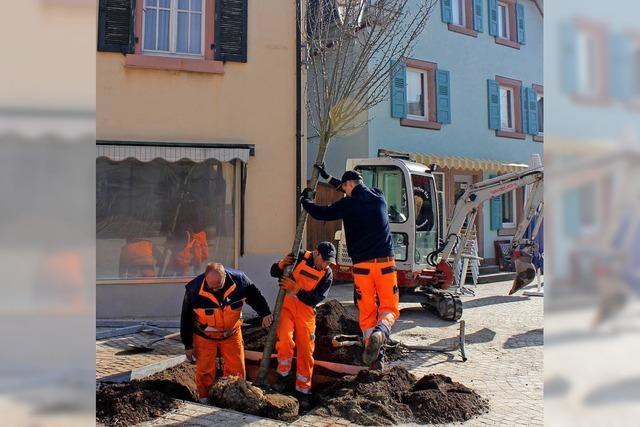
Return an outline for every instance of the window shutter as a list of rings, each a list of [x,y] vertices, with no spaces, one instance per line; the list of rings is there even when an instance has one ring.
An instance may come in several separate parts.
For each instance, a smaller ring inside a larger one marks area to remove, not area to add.
[[[490,230],[496,230],[502,228],[502,199],[499,195],[498,197],[494,197],[490,199]],[[494,173],[493,175],[489,175],[489,179],[497,177]]]
[[[452,13],[452,6],[451,1],[453,0],[441,0],[441,10],[442,22],[447,23],[451,23],[453,22]]]
[[[483,7],[482,0],[473,0],[473,13],[474,19],[473,24],[474,30],[479,32],[483,32]]]
[[[229,61],[247,63],[247,0],[216,0],[215,11],[215,24],[214,47],[215,49],[214,60]]]
[[[563,86],[568,93],[575,93],[577,90],[577,33],[572,23],[565,23],[560,27],[561,47],[560,52],[561,56],[560,61],[562,65],[562,80]]]
[[[451,122],[450,88],[450,72],[442,69],[436,69],[436,85],[437,89],[436,98],[437,121],[442,124],[450,124]]]
[[[610,85],[612,95],[620,100],[625,101],[629,99],[632,92],[633,73],[632,52],[632,44],[630,39],[627,35],[620,33],[616,33],[611,36],[609,41],[610,45],[611,58],[609,63],[611,64]]]
[[[579,220],[580,202],[580,189],[572,189],[567,192],[564,199],[563,213],[564,227],[568,237],[575,237],[579,234],[580,228]]]
[[[526,88],[528,107],[527,109],[528,113],[528,120],[527,118],[528,126],[528,133],[535,136],[539,133],[538,113],[537,94],[533,88]]]
[[[498,36],[498,11],[497,0],[488,0],[489,30],[489,34],[493,36]]]
[[[500,90],[499,83],[495,80],[487,79],[487,87],[488,91],[487,95],[488,101],[488,125],[490,129],[500,130]]]
[[[517,33],[517,39],[520,44],[525,44],[525,17],[524,6],[520,3],[516,3],[516,11]]]
[[[134,24],[135,0],[100,0],[99,5],[98,30],[98,51],[109,52],[134,53]]]
[[[406,64],[401,60],[391,60],[391,116],[395,118],[406,118]]]
[[[529,111],[528,92],[526,87],[522,86],[520,89],[521,91],[521,112],[522,128],[524,133],[529,133]]]

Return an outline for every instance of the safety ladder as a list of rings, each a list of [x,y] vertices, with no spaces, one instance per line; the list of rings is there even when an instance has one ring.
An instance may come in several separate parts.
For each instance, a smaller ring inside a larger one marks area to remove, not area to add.
[[[460,235],[465,237],[458,243],[458,247],[455,248],[456,256],[454,260],[454,278],[456,286],[455,292],[460,295],[466,294],[475,295],[475,291],[465,286],[466,279],[469,271],[471,274],[473,285],[477,286],[480,270],[480,261],[483,259],[479,256],[477,234],[475,223],[472,223],[470,230],[468,225],[462,229]]]

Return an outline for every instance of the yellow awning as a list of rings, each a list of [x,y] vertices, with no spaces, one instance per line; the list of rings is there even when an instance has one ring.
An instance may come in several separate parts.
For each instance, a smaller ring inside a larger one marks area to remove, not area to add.
[[[419,163],[427,165],[434,164],[444,168],[469,170],[474,171],[479,171],[507,173],[528,169],[528,165],[517,163],[506,163],[495,160],[478,159],[454,156],[443,156],[430,154],[416,153],[409,153],[410,160]]]

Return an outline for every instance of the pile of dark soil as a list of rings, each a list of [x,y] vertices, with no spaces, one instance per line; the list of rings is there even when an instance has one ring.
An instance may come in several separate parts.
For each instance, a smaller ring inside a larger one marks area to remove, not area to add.
[[[96,418],[98,422],[110,426],[127,426],[136,424],[156,418],[177,407],[177,403],[166,395],[158,391],[145,389],[138,384],[129,383],[125,384],[111,384],[98,386],[96,393]]]
[[[232,409],[244,413],[286,421],[292,421],[296,419],[298,415],[299,407],[298,401],[293,397],[281,394],[266,392],[243,379],[236,377],[226,377],[218,380],[211,389],[209,396],[211,402],[215,402],[216,406]]]
[[[312,413],[322,416],[337,416],[361,425],[385,425],[416,422],[429,424],[465,421],[488,410],[488,402],[474,391],[461,384],[453,382],[450,378],[443,375],[427,375],[417,381],[415,377],[405,369],[397,366],[385,371],[374,371],[364,370],[353,376],[348,376],[331,384],[318,393],[318,403]]]
[[[190,401],[197,401],[197,390],[195,380],[195,364],[184,362],[180,364],[157,373],[141,380],[134,381],[134,383],[138,383],[142,388],[161,392],[173,398]]]
[[[330,300],[316,308],[316,335],[314,359],[353,365],[363,365],[362,358],[363,347],[359,346],[332,348],[332,338],[337,335],[352,335],[361,336],[361,332],[356,315],[351,313],[338,300]],[[268,329],[256,326],[246,326],[242,330],[246,350],[263,351]],[[386,347],[385,352],[387,361],[399,360],[404,356],[401,347]]]

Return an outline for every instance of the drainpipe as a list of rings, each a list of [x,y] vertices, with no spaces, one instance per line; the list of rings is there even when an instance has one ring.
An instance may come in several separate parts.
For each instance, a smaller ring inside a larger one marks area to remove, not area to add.
[[[301,35],[300,31],[301,27],[301,0],[296,0],[296,191],[295,195],[296,217],[296,223],[298,222],[301,207],[298,201],[298,196],[302,190],[302,179],[301,175],[302,169],[302,97],[301,89],[302,91],[301,54]]]

